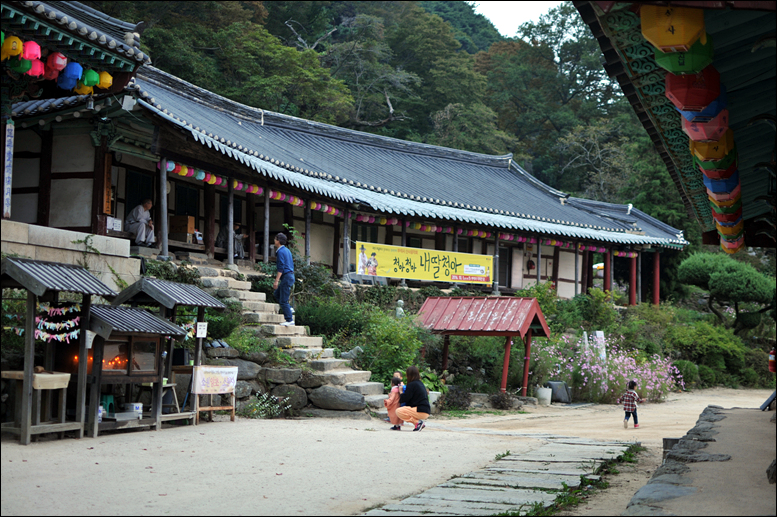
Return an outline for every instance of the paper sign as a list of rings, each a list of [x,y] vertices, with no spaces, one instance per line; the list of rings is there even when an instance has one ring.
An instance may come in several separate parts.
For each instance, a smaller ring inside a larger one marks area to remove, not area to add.
[[[7,122],[4,143],[4,173],[3,196],[3,218],[8,220],[11,216],[12,179],[13,175],[13,153],[15,129],[13,121],[9,118]]]
[[[207,336],[207,329],[208,323],[206,322],[197,322],[196,327],[196,338],[206,338]]]
[[[91,350],[93,342],[97,334],[91,330],[87,330],[86,333],[86,348]]]
[[[201,394],[220,394],[233,392],[236,384],[238,372],[238,367],[202,366],[195,366],[193,369],[192,384],[192,393]]]

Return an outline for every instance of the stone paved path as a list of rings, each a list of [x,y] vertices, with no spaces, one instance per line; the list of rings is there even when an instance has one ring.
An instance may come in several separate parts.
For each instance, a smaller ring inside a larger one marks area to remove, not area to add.
[[[582,474],[593,480],[598,478],[594,473],[603,462],[617,459],[632,443],[595,441],[573,438],[552,437],[545,435],[543,444],[537,448],[518,454],[508,455],[477,471],[464,474],[414,496],[404,499],[400,503],[387,505],[367,512],[366,516],[410,516],[493,515],[503,512],[525,512],[537,502],[549,507],[565,484],[571,488],[579,488]]]

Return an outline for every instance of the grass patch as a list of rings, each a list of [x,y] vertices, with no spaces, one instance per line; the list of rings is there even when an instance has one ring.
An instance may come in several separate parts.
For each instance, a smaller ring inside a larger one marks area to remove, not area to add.
[[[502,416],[512,414],[526,414],[526,411],[511,411],[489,410],[445,410],[440,413],[440,416],[452,418],[466,418],[472,416],[495,415]]]
[[[503,453],[497,454],[496,454],[494,459],[497,460],[499,460],[505,457],[510,455],[510,450],[508,450]]]

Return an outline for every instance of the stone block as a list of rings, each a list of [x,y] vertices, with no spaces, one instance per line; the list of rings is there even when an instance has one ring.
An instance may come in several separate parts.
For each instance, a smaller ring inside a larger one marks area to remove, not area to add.
[[[253,386],[247,381],[240,380],[236,382],[235,389],[235,397],[239,399],[248,397],[254,393]]]
[[[210,358],[235,358],[240,357],[240,353],[237,349],[233,348],[206,348],[205,351],[206,356]]]
[[[278,314],[263,312],[246,312],[243,314],[243,318],[246,323],[263,324],[279,324],[284,322],[286,320],[282,314]]]
[[[35,258],[36,251],[36,247],[31,245],[12,242],[9,242],[4,239],[0,245],[0,250],[5,254],[12,255],[24,258]]]
[[[210,267],[197,265],[199,266],[194,266],[199,270],[201,277],[218,277],[219,273],[217,269]]]
[[[274,397],[285,398],[287,402],[291,405],[291,408],[296,410],[304,408],[308,403],[308,398],[305,389],[293,384],[283,384],[275,387],[271,392]]]
[[[651,505],[666,500],[693,494],[698,490],[694,487],[684,486],[678,486],[670,484],[647,484],[638,490],[627,506],[628,507],[635,505]]]
[[[263,368],[264,379],[266,382],[270,382],[278,384],[290,384],[296,382],[300,377],[301,373],[301,369],[281,368]]]
[[[345,387],[347,390],[356,392],[366,396],[371,395],[384,395],[384,388],[383,383],[377,382],[365,382],[363,383],[354,383],[346,385]]]
[[[210,288],[225,289],[228,287],[227,280],[219,278],[206,277],[201,279],[202,281],[203,287]]]
[[[268,354],[258,351],[252,352],[240,352],[239,358],[256,363],[261,365],[267,362]]]
[[[205,359],[204,364],[218,366],[238,366],[238,380],[255,380],[262,369],[259,365],[253,362],[237,358],[218,358],[216,359]]]
[[[317,388],[324,385],[326,382],[322,377],[318,376],[311,375],[304,371],[297,382],[300,387],[307,388]]]
[[[307,407],[301,410],[299,416],[313,418],[342,418],[356,420],[371,420],[371,416],[363,411],[338,411]]]
[[[2,236],[2,241],[7,242],[11,242],[21,244],[28,244],[29,240],[28,229],[29,225],[25,223],[17,222],[6,219],[2,219],[0,223],[0,233]]]
[[[319,336],[284,336],[282,337],[276,337],[274,341],[275,346],[282,348],[319,348],[323,347],[323,338]]]
[[[517,396],[516,399],[521,402],[525,405],[532,405],[536,406],[538,403],[538,399],[534,397],[527,397]]]
[[[365,395],[365,401],[368,407],[372,409],[385,409],[385,405],[383,401],[387,399],[389,395]]]
[[[365,409],[366,403],[363,395],[350,391],[337,389],[330,386],[323,386],[316,389],[311,393],[309,398],[314,405],[322,409],[339,410],[352,411]]]
[[[338,386],[344,386],[351,383],[367,382],[371,376],[371,372],[346,369],[347,370],[336,370],[318,373],[312,373],[311,376],[318,377],[323,380],[322,384],[328,384]]]
[[[314,360],[309,362],[310,367],[315,370],[323,372],[340,369],[351,365],[351,360],[333,359],[320,359],[318,360]]]

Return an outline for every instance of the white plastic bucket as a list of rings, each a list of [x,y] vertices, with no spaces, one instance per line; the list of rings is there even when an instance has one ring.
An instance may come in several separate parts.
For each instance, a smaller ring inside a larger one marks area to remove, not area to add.
[[[548,406],[551,404],[552,389],[548,388],[539,387],[535,389],[539,405]]]

